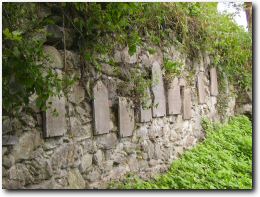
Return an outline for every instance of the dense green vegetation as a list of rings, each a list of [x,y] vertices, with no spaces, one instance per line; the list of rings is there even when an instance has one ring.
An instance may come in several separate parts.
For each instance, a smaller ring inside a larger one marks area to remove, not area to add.
[[[252,189],[252,124],[246,116],[233,117],[228,124],[224,125],[211,123],[208,121],[204,121],[203,125],[205,129],[207,137],[205,141],[197,146],[192,150],[188,151],[173,163],[169,171],[165,174],[161,175],[150,181],[145,181],[133,176],[129,176],[126,181],[120,184],[112,184],[111,188],[138,189]]]
[[[220,15],[217,11],[217,3],[89,3],[3,3],[3,99],[4,113],[28,104],[28,97],[34,93],[38,94],[37,103],[39,107],[44,108],[45,103],[49,96],[60,94],[65,82],[58,79],[56,74],[46,68],[47,75],[42,74],[43,62],[45,58],[42,52],[44,42],[41,38],[33,35],[42,31],[43,27],[50,24],[54,24],[74,29],[77,40],[73,49],[80,52],[85,62],[82,66],[92,66],[100,70],[100,62],[96,58],[95,54],[105,54],[113,57],[113,52],[116,47],[128,45],[130,54],[134,54],[138,46],[142,47],[144,43],[160,47],[171,45],[176,46],[191,59],[198,57],[198,51],[209,53],[213,59],[212,66],[217,66],[220,73],[220,80],[225,75],[236,88],[238,92],[250,89],[252,81],[252,65],[251,61],[252,51],[252,39],[251,35],[232,21],[232,16],[226,15]],[[146,88],[144,80],[149,80],[149,76],[137,76],[142,79],[143,83],[135,83],[137,92],[132,93],[140,96]],[[165,66],[169,77],[179,72],[177,64],[166,61]],[[52,11],[51,15],[45,16],[39,11],[43,5]],[[89,69],[82,68],[86,73]],[[155,49],[146,49],[151,52]],[[110,61],[109,63],[119,67]],[[223,89],[226,84],[222,83]]]

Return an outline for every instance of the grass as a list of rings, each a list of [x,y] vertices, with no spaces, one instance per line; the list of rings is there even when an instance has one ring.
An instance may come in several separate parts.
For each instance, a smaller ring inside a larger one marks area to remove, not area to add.
[[[231,119],[228,124],[223,125],[219,124],[214,124],[206,120],[203,121],[203,126],[207,135],[206,140],[191,150],[182,155],[180,159],[174,161],[170,169],[167,173],[160,175],[149,181],[143,181],[135,176],[131,176],[121,183],[112,183],[110,187],[121,189],[252,189],[252,126],[250,120],[245,116],[239,116]]]

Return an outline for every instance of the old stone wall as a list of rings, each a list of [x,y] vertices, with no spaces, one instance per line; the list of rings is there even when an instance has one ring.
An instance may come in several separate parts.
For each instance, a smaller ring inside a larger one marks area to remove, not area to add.
[[[204,139],[205,134],[201,126],[202,118],[206,117],[212,120],[219,120],[216,107],[218,93],[217,68],[211,68],[210,57],[204,54],[192,61],[182,54],[173,46],[161,48],[147,45],[139,48],[133,56],[129,55],[127,46],[114,50],[114,57],[97,54],[101,67],[101,71],[90,65],[84,66],[86,72],[82,72],[82,64],[79,52],[71,50],[66,50],[66,73],[72,77],[77,75],[78,79],[69,92],[61,97],[49,98],[52,108],[42,113],[35,105],[35,96],[30,97],[30,108],[21,111],[19,117],[11,117],[3,116],[3,188],[12,189],[20,188],[33,189],[61,189],[106,188],[108,183],[112,180],[117,180],[129,173],[137,174],[144,179],[168,169],[171,163],[176,159],[186,150],[191,148]],[[135,68],[134,72],[148,72],[153,82],[152,86],[147,89],[149,108],[144,108],[133,100],[128,89],[132,85],[128,79],[132,77],[131,71]],[[47,44],[44,49],[51,60],[48,65],[61,77],[65,77],[64,64],[64,50]],[[182,62],[184,65],[181,76],[176,76],[166,82],[165,78],[165,71],[163,67],[164,58]],[[149,47],[157,49],[153,54],[147,52]],[[110,64],[111,59],[121,66],[115,67]],[[229,110],[231,116],[235,105],[230,105]],[[52,113],[53,108],[58,112],[58,116]],[[191,71],[191,67],[196,67],[195,72]]]

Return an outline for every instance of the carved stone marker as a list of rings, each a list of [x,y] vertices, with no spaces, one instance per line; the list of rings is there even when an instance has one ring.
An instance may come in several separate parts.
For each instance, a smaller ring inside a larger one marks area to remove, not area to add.
[[[95,134],[100,134],[109,133],[110,127],[110,117],[109,106],[108,95],[108,91],[104,84],[103,85],[102,81],[98,81],[94,87],[93,93],[94,97],[94,109],[95,129]]]
[[[161,69],[159,64],[158,62],[154,62],[153,64],[152,71],[152,77],[153,85],[152,89],[154,97],[153,108],[153,117],[161,117],[166,115],[166,104],[165,95],[164,86]]]
[[[218,94],[218,86],[217,77],[217,73],[216,68],[211,68],[210,71],[210,88],[211,96],[217,96]]]
[[[125,137],[132,136],[134,128],[134,123],[135,125],[134,118],[134,111],[132,108],[132,102],[127,100],[127,99],[123,97],[119,97],[119,109],[118,113],[119,117],[119,125],[120,137]]]
[[[168,115],[173,115],[180,114],[181,112],[181,106],[182,100],[181,102],[180,86],[178,84],[178,79],[176,76],[171,82],[168,91],[167,99],[168,103]]]
[[[152,115],[151,106],[152,102],[150,92],[149,88],[148,90],[147,88],[146,93],[145,100],[143,106],[141,103],[140,110],[140,122],[148,122],[152,120]]]
[[[66,114],[65,105],[65,98],[62,96],[61,98],[55,97],[50,98],[47,103],[51,102],[51,108],[46,110],[47,111],[43,113],[43,125],[44,137],[50,137],[61,136],[65,134],[66,130],[66,125],[65,112]],[[53,113],[53,111],[54,110],[58,113]]]
[[[185,88],[183,91],[183,119],[186,120],[187,120],[191,119],[191,109],[192,105],[191,100],[191,92],[190,88]]]
[[[205,99],[206,101],[205,97],[206,99],[205,94],[206,96],[205,90],[204,79],[203,81],[204,74],[205,73],[201,72],[199,74],[198,72],[197,80],[198,96],[199,100],[199,104],[203,104],[206,102]]]

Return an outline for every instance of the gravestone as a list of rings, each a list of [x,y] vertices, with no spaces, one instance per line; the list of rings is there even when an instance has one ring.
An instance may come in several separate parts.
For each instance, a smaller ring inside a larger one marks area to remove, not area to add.
[[[173,115],[180,114],[181,112],[181,102],[180,86],[178,84],[178,79],[176,76],[171,82],[169,87],[168,90],[167,100],[168,102],[168,115]]]
[[[191,100],[191,92],[190,88],[185,88],[183,91],[183,119],[186,120],[187,120],[191,119],[191,109],[192,105]]]
[[[153,64],[152,71],[152,77],[153,85],[152,89],[154,97],[153,106],[153,117],[162,117],[166,115],[166,103],[165,96],[164,85],[162,76],[162,72],[160,66],[158,62],[154,62]]]
[[[141,102],[140,111],[140,122],[148,122],[152,120],[152,115],[151,106],[152,102],[149,88],[148,87],[146,91],[145,94],[146,92],[145,100],[143,104]]]
[[[210,71],[210,88],[211,96],[217,96],[218,94],[218,86],[217,77],[217,73],[216,68],[211,68]]]
[[[65,116],[66,112],[65,107],[65,100],[64,96],[60,97],[50,97],[47,103],[51,102],[51,108],[46,110],[43,114],[43,125],[44,137],[49,137],[62,136],[65,134],[66,130],[66,121]],[[52,111],[55,110],[55,112]]]
[[[94,87],[93,93],[94,97],[94,110],[95,130],[95,134],[102,134],[109,133],[110,127],[110,114],[109,109],[108,92],[107,88],[105,86],[102,81],[98,81]]]
[[[132,102],[127,100],[127,99],[123,97],[119,97],[119,113],[118,111],[119,119],[119,125],[120,137],[125,137],[132,136],[134,128],[134,123],[135,125],[134,118],[134,111],[132,108],[133,103]]]
[[[198,72],[197,79],[197,84],[198,92],[199,104],[203,104],[206,103],[205,90],[204,79],[203,81],[204,74],[205,73],[201,72],[199,74]]]

